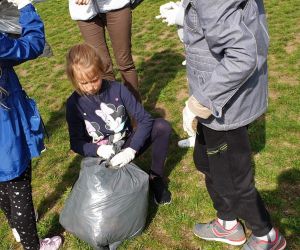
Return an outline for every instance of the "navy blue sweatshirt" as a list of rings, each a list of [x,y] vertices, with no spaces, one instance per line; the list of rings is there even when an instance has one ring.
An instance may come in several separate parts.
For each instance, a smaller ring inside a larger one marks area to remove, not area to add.
[[[103,80],[99,94],[93,95],[79,95],[76,91],[68,98],[66,108],[66,115],[69,131],[71,150],[84,156],[97,156],[97,150],[99,145],[112,143],[127,137],[132,131],[129,115],[135,119],[137,123],[137,127],[129,147],[137,151],[143,146],[146,140],[150,135],[153,124],[153,119],[151,116],[135,98],[127,88],[118,82]]]

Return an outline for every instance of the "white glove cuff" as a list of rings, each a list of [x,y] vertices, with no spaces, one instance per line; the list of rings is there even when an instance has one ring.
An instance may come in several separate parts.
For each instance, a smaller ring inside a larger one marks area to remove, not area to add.
[[[19,2],[21,3],[18,4],[18,9],[20,9],[31,3],[31,1],[27,0],[23,0]]]
[[[181,4],[180,6],[179,4],[179,7],[176,13],[175,20],[175,24],[180,25],[178,26],[183,26],[184,20],[184,9]]]
[[[123,152],[127,151],[125,152],[129,154],[133,157],[131,158],[134,159],[136,152],[135,150],[129,147],[123,150],[125,151]]]

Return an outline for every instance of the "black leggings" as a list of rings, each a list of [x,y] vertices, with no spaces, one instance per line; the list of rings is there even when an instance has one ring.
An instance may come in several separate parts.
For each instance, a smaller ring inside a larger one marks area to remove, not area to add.
[[[29,166],[22,175],[12,180],[5,182],[0,182],[0,205],[1,209],[4,213],[7,218],[11,228],[15,228],[20,236],[23,247],[25,249],[35,250],[40,248],[39,239],[37,233],[35,216],[33,204],[32,199],[31,176],[31,166]]]
[[[169,140],[171,132],[171,127],[169,123],[165,120],[162,118],[155,118],[154,122],[150,137],[148,138],[141,149],[137,152],[137,156],[140,155],[152,144],[152,159],[151,170],[156,174],[162,177],[163,177],[164,173],[164,166],[167,155],[167,153],[169,145]],[[130,144],[131,138],[133,137],[134,133],[130,135],[130,136],[125,143],[123,147],[124,148],[128,147]]]

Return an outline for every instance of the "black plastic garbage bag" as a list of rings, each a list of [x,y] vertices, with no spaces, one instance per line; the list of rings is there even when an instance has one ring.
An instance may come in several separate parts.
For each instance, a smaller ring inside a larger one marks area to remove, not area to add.
[[[70,194],[60,215],[60,223],[67,231],[75,235],[88,243],[96,249],[102,249],[104,246],[133,237],[140,234],[145,226],[148,204],[148,190],[149,186],[147,174],[132,163],[128,164],[120,169],[111,169],[105,167],[105,162],[100,163],[102,159],[96,158],[83,158],[81,165],[81,170],[78,178]]]
[[[15,6],[11,3],[7,2],[7,0],[0,0],[0,32],[8,34],[8,36],[13,38],[17,38],[20,36],[21,32],[21,27],[19,23],[19,12],[16,6]],[[47,41],[46,42],[45,47],[43,53],[39,56],[42,57],[49,57],[53,55],[52,49],[51,48]],[[46,1],[44,0],[35,0],[34,3]]]

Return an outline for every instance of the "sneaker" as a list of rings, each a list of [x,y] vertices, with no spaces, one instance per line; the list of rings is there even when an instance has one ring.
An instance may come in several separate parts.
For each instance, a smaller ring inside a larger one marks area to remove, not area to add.
[[[150,187],[153,192],[154,196],[154,200],[157,205],[161,205],[170,204],[171,202],[171,193],[168,189],[162,178],[163,177],[158,176],[154,174],[154,177],[151,179],[150,177]],[[151,173],[150,176],[152,175],[153,177],[153,173]]]
[[[235,246],[244,244],[246,240],[245,234],[242,225],[238,222],[232,229],[228,230],[227,230],[219,223],[217,219],[215,219],[209,223],[203,224],[196,224],[193,231],[196,236],[202,239],[210,241],[217,241],[226,243]]]
[[[276,233],[276,237],[274,241],[267,241],[261,240],[256,237],[252,234],[243,247],[242,250],[281,250],[285,249],[286,245],[286,241],[284,237],[279,233],[278,229],[275,229]]]
[[[40,240],[40,250],[55,250],[59,249],[60,246],[62,242],[62,240],[60,236],[55,236],[51,238],[46,238],[42,240]]]

